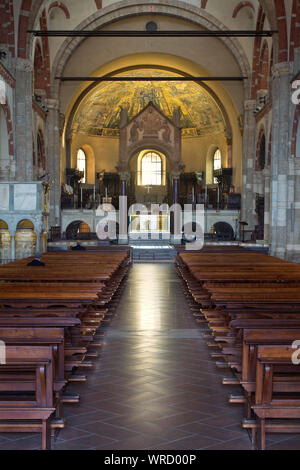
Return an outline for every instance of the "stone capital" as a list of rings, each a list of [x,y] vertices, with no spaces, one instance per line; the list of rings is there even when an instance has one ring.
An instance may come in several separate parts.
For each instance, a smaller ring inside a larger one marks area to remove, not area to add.
[[[257,104],[256,100],[246,100],[244,103],[244,109],[246,112],[249,111],[254,111],[256,109],[257,105]]]
[[[126,171],[120,171],[119,173],[120,179],[121,181],[125,181],[127,184],[130,180],[130,173]]]
[[[271,172],[269,167],[265,167],[262,172],[264,176],[265,177],[269,177],[271,176]]]
[[[33,65],[31,61],[31,60],[20,58],[16,58],[15,61],[15,67],[16,71],[22,72],[26,72],[31,73],[33,69]]]
[[[278,78],[282,76],[286,76],[292,74],[293,72],[293,64],[288,62],[281,62],[283,63],[278,63],[272,66],[272,75],[273,79],[276,78]]]
[[[45,103],[49,109],[50,110],[54,110],[59,111],[59,100],[55,99],[47,99],[46,98]]]

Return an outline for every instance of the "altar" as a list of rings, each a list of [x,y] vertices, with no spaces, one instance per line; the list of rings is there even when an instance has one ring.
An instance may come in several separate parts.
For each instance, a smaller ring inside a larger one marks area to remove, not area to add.
[[[160,215],[152,214],[142,214],[140,215],[135,215],[129,216],[129,234],[134,233],[170,233],[170,216],[167,214],[158,214]]]

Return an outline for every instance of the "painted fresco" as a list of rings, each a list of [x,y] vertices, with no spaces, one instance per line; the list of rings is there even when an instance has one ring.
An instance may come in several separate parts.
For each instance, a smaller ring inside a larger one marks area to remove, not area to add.
[[[192,82],[177,82],[149,81],[143,82],[130,81],[126,82],[107,82],[101,83],[84,98],[77,111],[73,123],[73,132],[88,135],[119,135],[120,115],[121,108],[128,110],[129,121],[151,102],[158,107],[165,116],[172,120],[174,113],[180,107],[181,111],[180,124],[183,130],[183,136],[194,136],[218,133],[224,131],[224,121],[221,113],[217,105],[210,95],[200,86]],[[127,72],[119,75],[144,76],[176,76],[176,74],[159,70],[139,69],[141,70]]]

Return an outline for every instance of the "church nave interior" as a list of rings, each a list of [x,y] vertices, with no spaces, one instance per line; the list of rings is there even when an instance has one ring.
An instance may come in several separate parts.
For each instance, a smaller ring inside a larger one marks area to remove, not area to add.
[[[119,0],[0,0],[0,450],[184,450],[295,450],[299,449],[300,397],[299,353],[300,323],[300,164],[300,0]]]

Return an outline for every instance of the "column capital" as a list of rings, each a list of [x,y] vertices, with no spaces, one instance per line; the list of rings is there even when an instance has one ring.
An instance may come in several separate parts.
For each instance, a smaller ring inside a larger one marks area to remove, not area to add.
[[[59,100],[55,99],[46,99],[45,102],[47,106],[49,109],[50,110],[54,110],[59,111]]]
[[[274,65],[273,64],[272,71],[272,75],[273,79],[276,78],[283,76],[292,75],[293,71],[293,63],[287,62],[282,62]]]
[[[130,179],[130,173],[126,171],[120,171],[119,174],[121,182],[122,181],[126,181],[124,182],[128,183]]]
[[[265,177],[269,177],[271,176],[271,172],[270,167],[265,167],[262,172],[264,176]]]
[[[31,60],[27,59],[19,58],[15,58],[14,61],[16,71],[25,72],[32,72],[33,70],[33,65]]]
[[[244,110],[247,111],[254,111],[256,109],[257,105],[257,104],[256,100],[246,100],[244,103]]]

